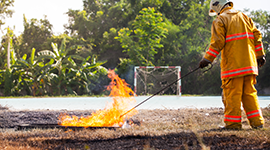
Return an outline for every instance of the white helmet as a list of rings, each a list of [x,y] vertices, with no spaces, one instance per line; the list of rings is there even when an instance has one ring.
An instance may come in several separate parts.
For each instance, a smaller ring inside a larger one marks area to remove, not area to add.
[[[233,3],[229,0],[211,0],[210,5],[209,15],[212,16],[216,16],[214,15],[219,14],[222,9],[225,5],[229,3],[231,7],[232,6],[233,8]]]

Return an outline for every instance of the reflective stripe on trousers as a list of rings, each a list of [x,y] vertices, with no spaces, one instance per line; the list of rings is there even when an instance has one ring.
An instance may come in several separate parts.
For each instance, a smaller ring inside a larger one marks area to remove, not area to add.
[[[235,122],[241,122],[241,116],[235,116],[225,115],[224,121]]]
[[[224,121],[227,127],[241,127],[241,102],[243,105],[243,107],[249,120],[250,124],[252,127],[256,127],[264,124],[264,120],[262,115],[258,101],[257,95],[257,91],[254,86],[256,82],[256,76],[254,75],[250,75],[246,76],[229,79],[223,79],[222,81],[223,95],[224,99],[223,100],[225,108],[224,115]]]

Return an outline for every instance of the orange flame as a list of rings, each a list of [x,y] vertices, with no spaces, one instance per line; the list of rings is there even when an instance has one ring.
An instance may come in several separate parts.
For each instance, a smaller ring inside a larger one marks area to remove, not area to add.
[[[125,117],[129,118],[137,113],[136,109],[130,112],[124,117],[119,117],[123,114],[129,110],[131,106],[131,104],[136,102],[134,97],[134,93],[131,88],[129,88],[127,83],[116,74],[115,74],[114,70],[109,70],[108,72],[108,76],[111,80],[110,85],[106,89],[111,91],[109,96],[111,96],[113,100],[114,101],[110,103],[102,110],[98,110],[95,112],[90,115],[92,116],[82,117],[78,118],[77,116],[62,115],[62,113],[59,117],[60,125],[65,126],[73,126],[94,127],[120,127],[124,124],[125,120]]]

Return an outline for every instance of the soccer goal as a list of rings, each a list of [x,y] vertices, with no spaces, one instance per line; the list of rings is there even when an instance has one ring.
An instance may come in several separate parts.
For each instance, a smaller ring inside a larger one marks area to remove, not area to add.
[[[179,66],[135,66],[134,71],[134,93],[137,95],[144,95],[153,94],[172,83],[181,77],[181,67]],[[180,80],[174,84],[166,89],[159,94],[161,95],[177,95],[181,96],[181,80]]]

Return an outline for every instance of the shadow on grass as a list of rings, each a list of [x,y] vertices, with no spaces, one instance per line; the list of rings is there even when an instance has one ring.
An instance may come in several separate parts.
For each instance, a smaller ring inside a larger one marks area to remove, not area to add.
[[[108,149],[112,150],[127,149],[185,149],[194,149],[198,150],[207,148],[208,149],[270,149],[270,143],[265,143],[259,142],[255,140],[246,138],[242,138],[235,135],[225,135],[220,132],[215,131],[212,135],[208,134],[204,135],[201,137],[196,134],[192,132],[184,132],[158,136],[139,136],[141,135],[133,136],[123,136],[118,138],[108,139],[94,140],[84,139],[60,138],[55,138],[45,139],[38,142],[33,141],[30,143],[27,144],[33,148],[50,149],[60,150],[73,149],[79,149],[86,150],[84,149],[104,150]],[[26,139],[25,141],[31,142]],[[211,132],[210,130],[206,132]]]
[[[117,149],[117,150],[122,149],[149,149],[147,148],[154,149],[185,149],[191,147],[197,149],[201,149],[201,146],[200,146],[196,136],[194,133],[189,133],[181,132],[183,133],[172,134],[160,136],[139,136],[141,135],[133,136],[123,136],[118,138],[102,140],[98,140],[76,139],[64,139],[54,140],[56,139],[48,140],[44,140],[43,143],[44,145],[48,145],[48,148],[59,149],[73,148],[74,149],[82,149],[86,148],[93,149],[103,149],[101,150],[108,149],[112,150]]]

